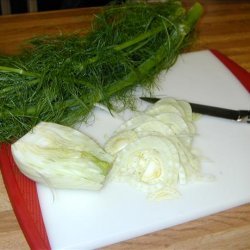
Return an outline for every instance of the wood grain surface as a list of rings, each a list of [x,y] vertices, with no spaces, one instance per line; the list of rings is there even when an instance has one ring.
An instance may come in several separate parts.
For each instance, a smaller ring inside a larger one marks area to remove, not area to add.
[[[127,241],[115,244],[102,249],[120,250],[135,249],[183,249],[187,250],[192,249],[220,249],[245,250],[250,249],[250,203],[242,206],[197,220]],[[194,51],[206,49],[216,49],[223,53],[250,72],[250,0],[237,0],[233,1],[219,0],[200,0],[206,10],[197,28],[197,35],[195,43],[189,50]],[[57,34],[81,31],[84,34],[90,30],[90,25],[95,13],[97,13],[101,10],[97,8],[80,9],[33,13],[4,16],[0,16],[0,54],[9,54],[18,53],[20,50],[24,41],[34,36],[44,34]],[[19,226],[12,209],[0,173],[0,250],[16,249],[21,250],[29,249],[28,245]],[[184,0],[184,3],[189,7],[194,1]]]

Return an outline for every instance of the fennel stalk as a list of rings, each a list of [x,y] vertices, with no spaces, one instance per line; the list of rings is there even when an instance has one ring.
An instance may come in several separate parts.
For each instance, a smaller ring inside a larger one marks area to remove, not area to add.
[[[155,80],[160,71],[170,68],[175,62],[178,55],[190,42],[190,35],[202,13],[202,6],[196,2],[191,9],[187,11],[183,8],[180,1],[174,0],[164,3],[155,4],[139,3],[128,3],[117,6],[111,6],[97,16],[93,26],[93,30],[86,36],[75,34],[64,36],[34,38],[29,42],[33,49],[25,50],[18,56],[0,56],[0,142],[10,142],[21,137],[41,121],[48,121],[71,126],[80,121],[86,121],[94,106],[98,102],[104,104],[111,110],[116,110],[117,101],[122,102],[124,108],[132,108],[134,100],[133,91],[138,85],[149,91],[155,86]]]

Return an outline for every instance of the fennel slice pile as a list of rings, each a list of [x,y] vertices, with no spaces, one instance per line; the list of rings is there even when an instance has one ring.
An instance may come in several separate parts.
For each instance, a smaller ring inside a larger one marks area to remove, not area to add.
[[[164,98],[145,111],[125,122],[106,143],[105,150],[115,157],[113,166],[108,177],[108,181],[120,181],[127,182],[145,192],[150,199],[158,200],[178,197],[180,194],[178,190],[179,185],[182,185],[194,180],[200,180],[202,176],[199,156],[194,152],[192,144],[195,133],[195,128],[191,108],[188,103],[168,98]]]

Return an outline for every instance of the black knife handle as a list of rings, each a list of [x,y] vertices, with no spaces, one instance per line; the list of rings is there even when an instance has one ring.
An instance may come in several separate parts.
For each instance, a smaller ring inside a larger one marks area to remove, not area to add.
[[[190,103],[192,110],[195,113],[205,114],[206,115],[218,117],[229,119],[238,120],[240,113],[239,115],[239,111],[222,108],[205,105],[200,104]]]
[[[246,110],[234,110],[223,108],[206,105],[198,104],[194,103],[190,103],[192,110],[194,113],[198,113],[211,116],[222,118],[234,120],[240,122],[245,122],[249,123],[250,121],[250,111]]]
[[[189,103],[191,107],[193,112],[196,113],[212,116],[222,118],[234,120],[240,122],[245,122],[250,123],[250,111],[248,110],[234,110],[223,108],[206,105],[199,104],[193,103]],[[155,103],[161,99],[162,98],[150,97],[141,97],[140,99],[151,103]]]

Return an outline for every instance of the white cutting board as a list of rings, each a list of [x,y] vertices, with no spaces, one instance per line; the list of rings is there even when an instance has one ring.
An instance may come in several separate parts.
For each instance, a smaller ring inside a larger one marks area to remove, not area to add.
[[[45,224],[52,249],[94,249],[192,220],[250,202],[250,124],[242,124],[232,121],[204,116],[196,123],[198,133],[194,143],[195,147],[199,149],[204,157],[202,164],[203,172],[214,175],[215,181],[189,184],[180,187],[181,197],[174,200],[150,201],[145,198],[145,194],[133,188],[126,184],[114,183],[107,185],[99,192],[59,190],[53,190],[38,184],[38,193]],[[161,75],[159,81],[159,88],[155,94],[169,96],[193,102],[235,109],[250,109],[250,95],[224,65],[209,51],[198,52],[185,54],[179,57],[178,61],[168,72]],[[123,121],[118,118],[114,118],[104,111],[97,109],[94,123],[87,127],[82,126],[81,129],[97,140],[102,144]],[[141,108],[146,108],[144,103]],[[124,116],[129,117],[129,112]]]

